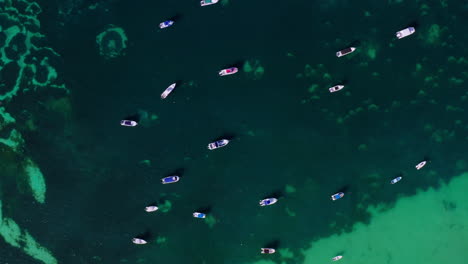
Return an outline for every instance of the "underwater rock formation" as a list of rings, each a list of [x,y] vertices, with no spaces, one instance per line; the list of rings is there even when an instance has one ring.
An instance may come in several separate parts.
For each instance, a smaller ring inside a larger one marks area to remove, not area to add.
[[[98,34],[96,38],[96,42],[98,45],[100,55],[107,59],[115,58],[121,56],[125,54],[124,52],[127,46],[128,39],[123,29],[110,24],[102,33]]]

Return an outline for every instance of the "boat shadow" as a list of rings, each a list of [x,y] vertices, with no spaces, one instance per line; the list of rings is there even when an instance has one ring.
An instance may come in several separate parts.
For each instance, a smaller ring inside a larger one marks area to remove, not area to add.
[[[422,158],[424,159],[419,162],[425,161],[428,162],[431,162],[431,157],[430,159],[429,155],[426,155]]]
[[[276,199],[284,198],[284,192],[281,190],[276,190],[272,192],[267,194],[268,195],[265,195],[263,199],[270,198],[278,198]]]
[[[124,120],[129,120],[134,121],[138,123],[139,123],[141,119],[141,115],[138,113],[131,115],[125,117]]]
[[[339,82],[340,84],[345,86],[349,85],[350,82],[349,79],[343,79],[339,80]]]
[[[235,67],[239,69],[242,69],[243,65],[245,64],[246,60],[238,60],[234,62],[233,63],[224,65],[223,68],[223,69],[233,67]]]
[[[235,139],[237,138],[237,134],[232,133],[228,132],[229,133],[224,133],[222,134],[218,137],[213,140],[216,141],[224,139],[230,140],[230,141]]]
[[[169,201],[170,203],[170,200],[164,197],[162,197],[158,199],[157,200],[152,202],[147,205],[148,206],[156,206],[160,207],[162,205],[166,203],[166,201]]]
[[[349,193],[350,187],[350,185],[348,184],[344,186],[335,191],[335,193],[337,193],[342,192],[346,194],[347,193]]]
[[[178,79],[180,80],[176,80],[173,82],[177,85],[175,86],[178,87],[184,84],[183,80]]]
[[[169,20],[173,20],[171,21],[177,22],[182,21],[184,17],[183,16],[182,14],[178,13],[176,13],[176,14],[168,19]]]
[[[414,27],[415,29],[419,28],[420,24],[419,21],[415,20],[413,21],[412,21],[408,24],[405,26],[405,28],[410,27]]]
[[[200,212],[206,214],[210,214],[212,211],[212,206],[209,205],[207,206],[200,207],[195,210],[196,212]]]
[[[166,175],[165,177],[174,176],[175,176],[175,175],[180,177],[181,178],[182,178],[186,171],[186,168],[182,167],[180,168],[176,168],[178,169],[174,170],[167,174]]]
[[[274,239],[276,240],[273,240],[269,242],[264,245],[264,248],[271,248],[275,249],[279,248],[280,244],[280,240],[278,239]]]
[[[350,82],[349,83],[349,79],[345,78],[344,79],[340,79],[336,80],[332,83],[328,83],[328,87],[332,87],[337,85],[341,85],[348,86]]]
[[[147,229],[147,230],[142,233],[136,235],[135,238],[139,238],[147,241],[151,241],[154,237],[154,236],[151,231]]]
[[[349,43],[347,47],[356,47],[356,48],[362,45],[362,44],[361,40],[353,40],[353,41]]]

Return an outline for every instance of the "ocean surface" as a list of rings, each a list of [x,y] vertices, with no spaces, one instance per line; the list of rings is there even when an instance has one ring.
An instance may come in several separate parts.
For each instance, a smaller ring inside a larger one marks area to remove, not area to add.
[[[60,1],[0,0],[0,264],[91,264],[98,263],[179,264],[298,264],[331,263],[332,256],[343,255],[342,264],[377,263],[400,264],[465,263],[468,256],[468,201],[464,191],[468,186],[468,93],[466,81],[468,76],[468,5],[466,1],[431,0],[427,1],[392,0],[384,1],[319,0],[264,1],[226,0],[201,8],[198,1],[64,0]],[[206,144],[223,137],[231,141],[225,148],[209,151]],[[416,33],[398,41],[394,33],[411,25]],[[217,71],[231,66],[239,67],[239,73],[221,78]],[[180,182],[162,186],[161,177],[179,174]],[[259,200],[273,196],[280,200],[272,206],[259,207]],[[172,83],[178,83],[174,91],[163,101],[159,95]],[[140,122],[136,127],[120,127],[119,121],[127,118]],[[170,18],[176,21],[172,27],[160,30],[157,24]],[[353,46],[357,50],[337,59],[335,52]],[[262,247],[277,248],[274,255],[259,254]],[[147,214],[144,207],[157,204],[161,210]],[[346,88],[331,94],[328,88],[340,83]],[[192,218],[194,211],[206,212],[207,219]],[[342,191],[345,197],[331,202],[330,195]],[[134,236],[147,240],[147,245],[132,244]],[[389,181],[400,175],[404,178],[392,186]],[[428,161],[420,171],[414,168],[420,161]]]

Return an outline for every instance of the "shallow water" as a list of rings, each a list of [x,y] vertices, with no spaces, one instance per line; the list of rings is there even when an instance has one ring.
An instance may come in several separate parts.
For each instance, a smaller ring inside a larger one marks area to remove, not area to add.
[[[422,261],[438,263],[448,255],[461,254],[450,263],[463,263],[463,248],[454,249],[451,243],[463,244],[467,234],[448,231],[455,214],[464,219],[463,203],[455,199],[442,199],[440,195],[458,197],[459,190],[453,187],[455,181],[466,183],[468,130],[466,79],[466,8],[462,1],[389,1],[382,3],[363,1],[359,4],[342,0],[315,2],[298,0],[279,5],[264,1],[252,3],[222,0],[219,4],[202,8],[196,3],[176,2],[86,1],[68,0],[58,4],[23,1],[0,4],[2,59],[1,70],[0,175],[0,263],[253,263],[308,263],[342,254],[347,263],[357,263],[367,256],[375,262],[383,258],[390,263],[414,263],[423,260],[404,257],[414,251],[427,256],[437,249],[437,258]],[[368,239],[393,230],[390,243],[400,244],[407,239],[405,230],[386,224],[392,219],[412,217],[424,219],[428,214],[437,214],[446,225],[416,237],[422,240],[440,236],[440,242],[418,248],[412,244],[405,245],[406,250],[384,246],[367,247]],[[207,143],[222,137],[232,139],[227,147],[213,151],[206,150]],[[395,38],[395,32],[410,25],[416,26],[416,33],[400,41]],[[137,116],[141,124],[134,128],[120,127],[118,121],[129,116]],[[241,70],[234,76],[218,77],[217,70],[235,65]],[[270,207],[258,207],[258,199],[277,196],[280,202]],[[162,185],[159,179],[175,173],[182,177],[178,184]],[[175,26],[164,30],[156,29],[159,22],[176,16]],[[160,93],[174,81],[179,84],[166,100],[160,100]],[[279,252],[271,256],[259,255],[259,249],[266,246],[275,246]],[[350,46],[358,48],[351,54],[337,59],[334,52]],[[149,214],[143,208],[152,203],[165,206],[164,210]],[[133,245],[130,240],[139,234],[150,242],[146,245]],[[208,213],[207,220],[195,219],[190,215],[198,209]],[[340,83],[346,85],[342,91],[330,94],[327,88]],[[332,202],[330,195],[339,191],[345,191],[344,199]],[[430,161],[419,171],[413,167],[424,158]],[[402,172],[404,178],[394,186],[388,183]],[[28,173],[27,164],[39,167],[40,173]],[[454,224],[463,230],[463,220]],[[352,247],[342,241],[354,241]]]

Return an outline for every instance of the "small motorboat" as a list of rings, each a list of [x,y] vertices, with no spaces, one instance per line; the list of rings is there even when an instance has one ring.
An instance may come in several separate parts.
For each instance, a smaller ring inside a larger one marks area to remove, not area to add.
[[[259,206],[266,206],[275,204],[278,200],[277,198],[265,198],[267,199],[260,200],[259,204],[261,205]]]
[[[162,183],[162,184],[166,184],[175,183],[179,181],[180,180],[179,176],[169,176],[161,179]]]
[[[172,20],[168,20],[163,22],[162,21],[159,25],[159,28],[162,29],[172,26],[174,23],[174,21]]]
[[[409,27],[407,28],[406,28],[397,32],[396,33],[396,37],[399,39],[406,37],[414,33],[415,33],[415,28],[413,27]]]
[[[219,75],[222,76],[230,75],[234,74],[238,72],[238,68],[234,67],[232,67],[230,68],[224,69],[220,71],[219,70]]]
[[[161,95],[161,99],[165,99],[174,89],[176,87],[176,83],[174,83],[172,84],[165,89],[165,90]]]
[[[145,211],[148,212],[153,212],[158,210],[159,208],[156,206],[147,206],[146,208],[145,206]]]
[[[131,120],[121,120],[120,123],[121,126],[134,127],[138,125],[139,124],[135,121]]]
[[[400,175],[399,177],[397,177],[393,179],[392,179],[390,183],[393,184],[394,184],[400,181],[402,178]]]
[[[340,193],[333,194],[331,197],[332,200],[334,201],[339,199],[343,197],[344,195],[344,193],[342,192],[338,192]]]
[[[219,0],[204,0],[200,1],[200,5],[202,6],[205,6],[214,4],[218,3]]]
[[[337,261],[343,258],[342,256],[336,256],[332,258],[332,261]]]
[[[342,90],[344,87],[344,85],[336,85],[334,86],[329,88],[330,93],[332,93]]]
[[[428,161],[423,161],[419,163],[415,166],[416,169],[419,170],[425,166],[427,162]]]
[[[337,52],[336,51],[336,56],[339,57],[341,57],[349,54],[355,51],[357,49],[354,47],[350,47],[345,49],[344,49]]]
[[[276,250],[272,248],[261,248],[261,254],[272,254],[276,252]]]
[[[137,238],[133,238],[132,241],[134,244],[147,244],[147,241],[143,240],[145,239]]]
[[[206,218],[206,214],[198,212],[194,212],[193,215],[193,217],[198,218]]]
[[[216,141],[208,144],[208,149],[211,150],[212,150],[226,146],[229,142],[230,141],[226,139],[223,139]]]

